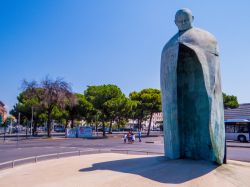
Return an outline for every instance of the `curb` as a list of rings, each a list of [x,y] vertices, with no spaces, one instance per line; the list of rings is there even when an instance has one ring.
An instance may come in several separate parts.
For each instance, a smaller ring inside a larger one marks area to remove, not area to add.
[[[250,148],[250,146],[244,146],[232,145],[227,145],[227,147],[231,147],[244,148]]]
[[[78,156],[93,154],[106,153],[114,153],[129,154],[133,153],[149,155],[162,155],[164,154],[159,152],[143,151],[130,150],[124,149],[126,150],[120,149],[97,149],[93,150],[86,151],[76,150],[78,151],[61,152],[48,154],[26,157],[19,159],[12,160],[0,163],[0,171],[3,170],[16,167],[17,166],[33,163],[37,163],[42,161],[49,160],[64,158]]]

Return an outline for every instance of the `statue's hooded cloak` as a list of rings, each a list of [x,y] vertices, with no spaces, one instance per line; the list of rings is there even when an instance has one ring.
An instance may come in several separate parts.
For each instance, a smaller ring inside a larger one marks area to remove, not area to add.
[[[208,32],[197,28],[191,28],[185,31],[181,31],[171,38],[169,42],[163,47],[161,62],[161,82],[163,114],[164,122],[165,144],[165,156],[171,159],[182,158],[201,159],[215,161],[220,164],[223,163],[225,144],[225,132],[224,119],[223,100],[221,88],[219,57],[217,42],[214,36]]]

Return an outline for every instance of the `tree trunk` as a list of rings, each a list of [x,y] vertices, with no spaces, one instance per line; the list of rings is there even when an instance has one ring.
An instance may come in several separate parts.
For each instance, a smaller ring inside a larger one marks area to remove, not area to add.
[[[33,124],[34,125],[33,128],[32,133],[33,137],[35,135],[37,135],[37,122],[35,120]]]
[[[68,119],[66,119],[65,124],[65,129],[68,128]]]
[[[119,116],[117,123],[118,127],[118,131],[120,131],[120,124],[121,120]]]
[[[96,121],[95,128],[96,133],[98,130],[98,123]]]
[[[142,130],[141,123],[141,121],[138,117],[138,126],[139,130]]]
[[[50,137],[51,137],[51,128],[50,130],[51,126],[51,120],[48,119],[47,126],[47,136]]]
[[[112,120],[110,121],[109,130],[109,134],[113,133],[112,132]]]
[[[105,129],[105,123],[103,119],[102,121],[102,127],[103,133],[103,137],[106,136]]]
[[[74,126],[74,118],[71,118],[71,128],[75,127]]]
[[[48,111],[48,116],[47,129],[47,136],[50,137],[51,137],[51,112],[53,111]]]
[[[150,134],[151,125],[153,114],[152,112],[150,115],[150,120],[148,128],[147,136],[151,135]]]
[[[29,121],[27,121],[26,128],[26,140],[28,137],[28,131]]]

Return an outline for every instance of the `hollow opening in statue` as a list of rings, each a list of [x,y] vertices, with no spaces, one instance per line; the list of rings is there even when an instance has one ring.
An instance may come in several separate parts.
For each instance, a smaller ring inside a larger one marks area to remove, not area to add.
[[[201,159],[207,159],[213,157],[212,146],[209,133],[209,117],[210,113],[209,108],[209,102],[204,80],[204,78],[201,64],[195,52],[187,46],[180,44],[179,49],[177,67],[177,88],[178,116],[178,120],[180,147],[180,158]]]

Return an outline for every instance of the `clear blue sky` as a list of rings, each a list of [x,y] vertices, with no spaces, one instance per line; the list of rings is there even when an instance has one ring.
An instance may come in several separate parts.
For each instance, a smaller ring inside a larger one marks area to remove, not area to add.
[[[144,88],[159,88],[160,57],[162,48],[169,38],[178,31],[174,23],[174,14],[180,8],[187,7],[191,9],[195,17],[194,26],[208,30],[216,36],[220,46],[220,51],[223,91],[237,96],[240,103],[250,102],[249,86],[250,58],[250,1],[219,1],[215,0],[203,1],[195,0],[189,1],[141,0],[40,0],[0,0],[0,59],[1,75],[0,98],[10,109],[15,103],[20,90],[22,79],[41,81],[47,74],[53,78],[62,77],[72,84],[73,91],[82,93],[87,85],[112,84],[118,85],[127,96],[132,91],[138,91]]]

